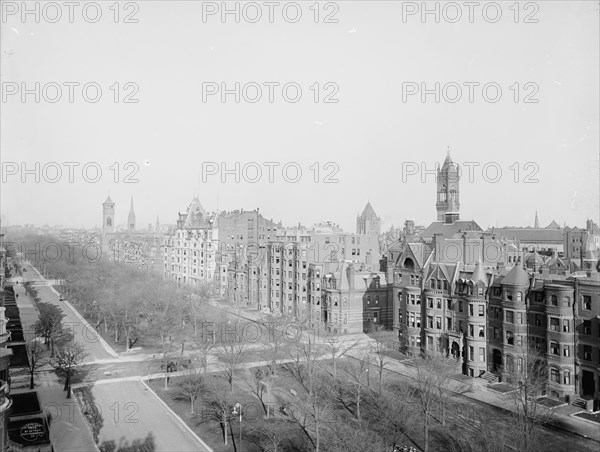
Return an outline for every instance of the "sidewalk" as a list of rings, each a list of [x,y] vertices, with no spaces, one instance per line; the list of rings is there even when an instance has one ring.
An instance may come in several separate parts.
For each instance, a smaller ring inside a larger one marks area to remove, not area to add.
[[[450,379],[449,390],[471,399],[477,402],[481,402],[498,407],[507,411],[515,412],[511,393],[502,394],[487,387],[488,383],[486,380],[475,378],[468,378],[463,380]],[[563,430],[600,442],[600,425],[570,416],[572,413],[581,411],[581,409],[568,405],[557,407],[552,415],[552,420],[548,423],[558,429]],[[388,358],[386,369],[412,379],[416,379],[417,375],[417,370],[415,366],[411,364],[412,359],[405,362],[401,362],[392,358]],[[349,355],[355,357],[356,351],[351,351]]]

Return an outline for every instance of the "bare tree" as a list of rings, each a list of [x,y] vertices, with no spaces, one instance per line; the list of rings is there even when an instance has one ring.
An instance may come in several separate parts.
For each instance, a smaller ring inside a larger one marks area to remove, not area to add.
[[[455,360],[450,357],[445,357],[437,356],[420,360],[417,365],[416,370],[416,387],[415,396],[423,418],[424,447],[424,451],[428,452],[429,448],[429,435],[431,416],[438,407],[442,407],[442,425],[445,426],[445,411],[452,393],[448,390],[452,380],[449,378],[455,366]]]
[[[36,370],[42,363],[42,359],[46,353],[47,350],[39,341],[37,337],[26,343],[26,348],[28,360],[28,367],[30,375],[30,389],[34,389],[34,374]]]
[[[249,432],[254,443],[260,448],[261,452],[283,452],[285,444],[289,441],[294,429],[288,420],[272,418],[263,420],[257,423]]]
[[[355,360],[350,360],[347,367],[344,370],[347,376],[347,381],[345,385],[354,397],[355,405],[355,415],[359,423],[361,422],[361,402],[365,396],[367,389],[368,378],[369,358],[370,360],[368,353],[364,353],[361,357]]]
[[[221,364],[223,369],[222,374],[230,386],[230,390],[234,391],[234,380],[235,374],[241,367],[246,355],[246,351],[243,342],[232,340],[222,344],[218,348]]]
[[[537,446],[531,441],[538,428],[549,420],[553,411],[538,403],[537,399],[545,394],[548,380],[547,365],[544,357],[537,349],[530,348],[516,355],[515,361],[507,363],[504,369],[506,381],[514,385],[515,389],[512,393],[515,418],[514,427],[519,434],[520,442],[519,447],[526,452]]]
[[[372,344],[370,348],[375,366],[378,372],[379,388],[379,394],[383,395],[383,386],[384,372],[389,363],[389,359],[387,353],[390,349],[394,349],[398,343],[397,334],[392,331],[385,330],[381,325],[372,330],[371,337],[373,340]]]
[[[191,337],[195,345],[194,349],[194,361],[198,362],[200,369],[203,373],[207,373],[208,367],[208,363],[211,352],[216,346],[214,340],[214,336],[210,338],[203,335],[196,335]]]
[[[332,334],[334,335],[329,335],[325,338],[325,342],[327,345],[331,354],[332,369],[332,373],[334,381],[337,381],[337,361],[358,345],[358,341],[350,342],[351,343],[340,341],[336,334]]]
[[[194,407],[196,401],[201,394],[205,387],[203,376],[193,372],[189,372],[184,375],[177,383],[175,387],[170,390],[174,398],[178,400],[187,400],[190,404],[190,413],[194,415]]]
[[[77,366],[81,365],[83,361],[88,355],[84,348],[80,343],[70,341],[65,344],[62,344],[58,349],[55,358],[51,362],[52,366],[66,375],[64,390],[67,391],[67,399],[71,398],[72,394],[71,389],[71,378],[73,373]]]
[[[270,412],[269,404],[270,402],[270,390],[275,376],[271,374],[268,367],[265,369],[260,368],[255,371],[251,368],[248,372],[250,377],[244,380],[247,387],[251,392],[260,402],[264,412],[268,419]]]
[[[207,406],[205,414],[207,419],[218,422],[221,428],[223,436],[224,444],[228,446],[228,434],[233,416],[234,408],[236,403],[239,403],[241,397],[240,393],[233,391],[228,387],[216,380],[212,380],[207,386],[207,390],[203,395]]]

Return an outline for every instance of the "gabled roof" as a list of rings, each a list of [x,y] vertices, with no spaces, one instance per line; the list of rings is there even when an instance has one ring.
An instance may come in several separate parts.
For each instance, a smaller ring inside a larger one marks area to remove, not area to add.
[[[546,225],[546,229],[561,229],[560,225],[553,220],[547,227]]]
[[[434,234],[442,234],[444,238],[451,238],[458,233],[468,231],[482,231],[481,227],[473,220],[458,220],[452,223],[447,223],[440,221],[433,222],[422,232],[421,236],[426,240],[433,238]]]
[[[207,218],[207,213],[201,204],[197,197],[194,197],[190,205],[187,210],[187,215],[183,227],[187,229],[190,228],[198,228],[204,226]]]
[[[114,204],[114,203],[110,197],[111,196],[108,196],[105,201],[104,204],[109,204],[107,203],[113,204]]]

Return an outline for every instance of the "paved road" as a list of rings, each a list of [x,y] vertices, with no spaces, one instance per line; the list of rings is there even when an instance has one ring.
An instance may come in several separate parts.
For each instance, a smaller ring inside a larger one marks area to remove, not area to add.
[[[55,289],[50,286],[38,285],[36,289],[41,300],[52,304],[58,307],[65,316],[62,323],[73,330],[75,341],[81,343],[85,348],[88,353],[86,361],[91,361],[107,359],[114,359],[118,357],[117,353],[107,344],[100,340],[99,336],[94,329],[81,318],[76,311],[63,301],[59,301],[59,297]],[[39,281],[44,279],[35,268],[28,261],[23,261],[23,266],[28,270],[23,275],[23,281]]]
[[[107,443],[121,444],[126,441],[151,439],[154,443],[156,451],[201,452],[208,451],[171,413],[161,402],[155,394],[141,383],[134,381],[121,381],[117,383],[100,384],[90,387],[95,401],[101,412],[103,419],[103,425],[99,434],[99,444]]]

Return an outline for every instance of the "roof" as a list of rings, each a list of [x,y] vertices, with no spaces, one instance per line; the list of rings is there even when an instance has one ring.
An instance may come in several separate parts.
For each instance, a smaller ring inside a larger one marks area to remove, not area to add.
[[[522,266],[518,263],[513,267],[503,279],[502,284],[505,284],[517,286],[529,286],[530,282],[528,273],[524,270]]]
[[[481,227],[473,220],[458,220],[452,223],[447,223],[440,221],[433,222],[422,232],[421,236],[425,239],[433,238],[434,234],[442,234],[446,238],[452,238],[456,233],[467,231],[482,231]]]
[[[370,218],[374,216],[376,217],[377,216],[370,202],[368,202],[361,215],[360,218]]]
[[[184,228],[196,228],[204,226],[205,223],[204,220],[207,214],[206,210],[203,207],[197,197],[194,197],[190,205],[187,210],[187,214],[186,219],[184,223]]]
[[[110,197],[111,196],[108,196],[104,203],[105,204],[114,204],[114,203]]]
[[[546,229],[561,229],[560,225],[553,220],[547,227],[546,225]]]
[[[497,236],[510,240],[515,239],[520,242],[535,243],[542,243],[563,244],[563,236],[561,230],[541,228],[538,229],[534,228],[496,228],[491,231]]]

